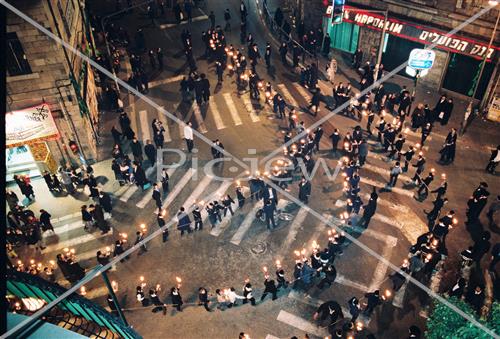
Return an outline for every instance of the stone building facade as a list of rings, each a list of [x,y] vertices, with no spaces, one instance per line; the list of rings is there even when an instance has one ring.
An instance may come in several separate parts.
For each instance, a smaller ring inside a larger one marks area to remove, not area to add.
[[[500,36],[498,28],[494,38],[492,48],[487,52],[487,48],[499,15],[500,5],[487,11],[448,39],[446,33],[457,27],[476,14],[489,7],[488,0],[347,0],[345,18],[341,25],[332,26],[329,18],[328,7],[333,1],[313,0],[290,0],[293,10],[306,25],[306,29],[320,27],[332,34],[332,47],[351,54],[358,48],[363,49],[365,61],[373,58],[370,54],[377,55],[381,42],[381,33],[384,22],[384,10],[388,11],[387,33],[384,42],[383,64],[389,70],[404,62],[413,48],[423,48],[437,42],[435,64],[426,76],[421,78],[419,83],[444,92],[448,92],[464,97],[471,97],[477,84],[476,99],[484,107],[489,105],[495,96],[500,96],[498,62],[500,51]],[[482,61],[488,55],[482,78],[478,80]]]
[[[7,152],[7,165],[10,175],[22,173],[34,173],[46,170],[55,171],[58,165],[69,163],[78,165],[84,162],[96,161],[97,129],[98,120],[97,91],[92,68],[71,51],[67,50],[19,16],[7,9],[7,80],[7,103],[6,112],[18,112],[27,108],[44,104],[48,107],[56,124],[59,136],[50,140],[39,140],[31,141],[27,137],[26,144],[16,148],[9,148]],[[13,6],[76,49],[89,56],[93,55],[91,31],[85,17],[84,2],[79,0],[26,0],[11,2]],[[30,152],[32,157],[18,155]]]

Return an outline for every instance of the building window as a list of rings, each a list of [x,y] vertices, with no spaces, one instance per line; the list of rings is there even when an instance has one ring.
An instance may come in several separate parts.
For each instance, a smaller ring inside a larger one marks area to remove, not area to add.
[[[7,33],[7,72],[9,76],[15,76],[20,75],[31,74],[32,72],[31,68],[28,62],[22,46],[15,32],[10,32],[12,33]]]
[[[67,1],[65,10],[62,4],[60,0],[59,0],[57,4],[57,5],[61,19],[62,19],[66,34],[68,38],[71,36],[71,31],[73,19],[74,11],[74,6],[73,1]]]

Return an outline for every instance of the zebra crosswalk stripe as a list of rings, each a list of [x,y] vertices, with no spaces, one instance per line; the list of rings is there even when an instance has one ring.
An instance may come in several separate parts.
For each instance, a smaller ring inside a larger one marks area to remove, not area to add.
[[[240,225],[236,233],[232,237],[230,242],[235,245],[239,245],[241,242],[244,236],[250,228],[252,224],[252,223],[255,219],[255,215],[260,208],[262,208],[261,204],[260,203],[256,203],[248,213],[243,221]]]
[[[170,205],[181,191],[187,183],[192,177],[195,174],[196,170],[191,168],[190,168],[179,181],[175,186],[175,188],[170,192],[169,193],[166,200],[164,201],[162,205],[162,209],[164,209]]]
[[[42,252],[44,254],[51,253],[60,250],[64,248],[69,248],[98,239],[109,237],[113,235],[113,228],[109,232],[105,234],[96,234],[98,235],[90,234],[86,234],[66,240],[58,242],[57,244],[48,245]]]
[[[284,84],[278,84],[278,86],[277,86],[279,90],[284,97],[285,100],[290,104],[295,107],[300,107],[298,103],[287,88]]]
[[[307,333],[310,333],[316,336],[321,337],[327,337],[329,334],[327,330],[323,328],[319,327],[315,324],[311,322],[293,314],[285,311],[281,309],[278,315],[277,320],[301,330]]]
[[[252,121],[253,122],[259,122],[260,120],[259,116],[257,115],[254,107],[249,96],[249,94],[245,94],[241,96],[241,98],[243,102],[245,107],[249,114]]]
[[[298,83],[294,83],[294,86],[295,88],[304,99],[304,100],[308,102],[312,97],[311,93]]]
[[[148,121],[148,113],[146,110],[142,110],[140,111],[139,112],[139,117],[141,129],[140,134],[143,137],[141,138],[138,137],[138,139],[143,141],[147,140],[151,138],[151,134],[149,126],[150,125]]]
[[[289,226],[286,238],[283,242],[280,251],[280,255],[283,256],[286,251],[288,251],[291,244],[295,240],[300,227],[302,226],[304,221],[310,209],[306,206],[302,206],[293,220],[292,224]]]
[[[373,186],[380,188],[386,188],[387,184],[377,181],[363,177],[361,177],[360,181],[365,184]],[[392,187],[391,190],[394,193],[407,196],[413,198],[414,194],[412,191],[410,191],[396,187]]]
[[[166,142],[171,142],[172,140],[169,129],[168,125],[168,121],[167,117],[163,111],[165,109],[164,106],[160,106],[160,110],[158,110],[158,119],[162,122],[164,129],[165,127],[164,140]]]
[[[206,175],[196,187],[193,191],[191,195],[187,198],[182,206],[186,208],[190,208],[198,199],[212,181],[214,178],[210,176]]]
[[[198,128],[199,131],[204,134],[205,133],[208,131],[205,125],[201,111],[199,106],[195,103],[193,103],[192,110],[193,108],[194,115],[197,122]]]
[[[225,101],[235,125],[238,126],[238,125],[242,125],[242,122],[238,113],[238,111],[234,102],[231,96],[231,93],[225,93],[224,92],[223,97]]]
[[[152,200],[152,187],[145,191],[144,197],[135,205],[140,208],[144,208],[148,203],[148,202]],[[167,171],[168,176],[169,174],[169,178],[172,176],[176,169],[177,168],[170,168]],[[153,182],[156,182],[156,180],[153,180]]]
[[[220,130],[226,128],[222,119],[216,102],[215,103],[215,99],[213,99],[209,101],[209,108],[211,113],[212,113],[216,126],[217,130]]]

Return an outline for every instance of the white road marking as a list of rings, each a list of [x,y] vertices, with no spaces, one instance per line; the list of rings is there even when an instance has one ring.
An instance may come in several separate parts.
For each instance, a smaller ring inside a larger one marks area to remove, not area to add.
[[[184,136],[184,128],[186,125],[180,112],[178,110],[175,114],[175,116],[181,121],[177,122],[177,121],[175,122],[177,125],[179,129],[179,134],[181,137],[182,139]]]
[[[178,24],[164,24],[160,25],[160,29],[165,29],[175,27],[179,25],[183,25],[189,23],[187,22],[189,21],[185,20],[183,21],[182,21]],[[208,16],[204,15],[200,15],[202,16],[194,17],[193,17],[191,21],[194,22],[206,20],[208,19]]]
[[[288,104],[289,104],[295,107],[300,107],[298,103],[287,88],[284,84],[278,84],[277,86],[282,95]]]
[[[261,120],[260,119],[256,113],[255,108],[254,108],[250,98],[249,94],[240,95],[245,107],[249,114],[252,121],[253,122],[258,122]]]
[[[181,75],[183,74],[176,76],[168,78],[156,80],[151,82],[149,82],[149,88],[151,88],[159,86],[165,84],[173,83],[174,82],[181,81],[185,75]]]
[[[294,327],[308,333],[321,337],[326,337],[329,335],[327,330],[319,327],[313,323],[306,320],[300,317],[285,311],[281,310],[277,318],[277,320],[284,323]]]
[[[172,141],[168,125],[168,121],[167,117],[163,111],[165,108],[164,106],[160,106],[160,109],[162,110],[158,110],[158,115],[159,119],[162,123],[165,130],[164,134],[164,138],[165,142],[170,142]]]
[[[376,220],[380,221],[393,227],[398,229],[402,229],[403,225],[396,220],[395,219],[395,218],[388,217],[379,213],[375,213],[372,218]],[[347,202],[340,199],[336,201],[335,206],[338,207],[345,207],[347,204]]]
[[[381,284],[384,280],[387,273],[388,268],[388,264],[387,262],[379,261],[376,266],[372,281],[368,289],[371,292],[376,290],[379,289],[379,288]],[[392,252],[393,251],[393,247],[389,246],[384,246],[383,250],[382,251],[382,257],[390,261]]]
[[[314,307],[316,308],[320,306],[320,305],[324,303],[324,301],[313,297],[307,294],[298,292],[299,291],[293,290],[288,294],[288,298],[301,302]],[[359,320],[367,326],[369,325],[371,319],[366,317],[361,314]],[[350,315],[349,311],[346,306],[341,305],[342,312],[344,316],[345,317]]]
[[[270,334],[267,334],[265,338],[266,339],[281,339],[278,337],[274,336]]]
[[[337,275],[336,279],[335,279],[334,283],[338,283],[338,284],[355,288],[363,292],[368,292],[368,290],[369,290],[367,286],[361,283],[356,282],[351,280],[347,278],[342,275]]]
[[[377,181],[363,177],[361,177],[361,182],[368,185],[373,186],[380,188],[386,188],[387,184]],[[394,193],[407,196],[413,198],[414,194],[412,191],[408,191],[408,190],[396,187],[393,187],[389,189]],[[400,182],[399,179],[398,182]]]
[[[42,252],[44,254],[51,253],[60,250],[64,248],[69,248],[98,239],[106,237],[109,237],[113,235],[113,228],[111,228],[109,232],[105,234],[87,234],[53,244],[47,246]]]
[[[193,191],[191,195],[187,198],[182,206],[183,206],[188,209],[197,201],[200,195],[204,192],[208,185],[212,182],[213,178],[213,177],[207,175],[202,179],[198,185]]]
[[[127,202],[130,198],[139,188],[137,185],[133,184],[130,186],[129,186],[128,190],[124,192],[124,194],[120,197],[120,201]]]
[[[408,280],[405,280],[405,281],[399,291],[396,292],[393,300],[392,303],[395,307],[399,308],[403,308],[404,299],[406,292],[406,291],[408,284]]]
[[[83,229],[83,220],[79,220],[74,222],[63,225],[62,226],[54,227],[54,232],[48,231],[44,232],[43,234],[43,238],[47,238],[56,235],[62,235],[60,234],[65,233],[78,229]]]
[[[213,193],[209,195],[203,197],[202,200],[206,202],[211,202],[211,201],[220,199],[221,196],[225,194],[228,188],[232,185],[232,181],[224,181],[217,190]],[[210,234],[213,235],[218,236],[222,231],[223,226],[228,223],[231,219],[231,217],[222,218],[222,222],[212,229]],[[202,212],[202,221],[204,222],[207,220],[208,216],[207,210],[203,208],[201,212]],[[236,207],[232,208],[234,212],[238,208],[236,203]]]
[[[223,96],[227,106],[228,106],[229,111],[236,126],[241,125],[242,125],[242,122],[239,116],[238,111],[234,102],[231,96],[231,93],[224,93]]]
[[[142,110],[140,111],[139,112],[139,116],[141,128],[141,132],[142,138],[138,138],[138,139],[144,141],[150,139],[152,134],[150,130],[150,125],[148,121],[148,117],[147,112],[146,110]]]
[[[247,214],[245,218],[238,228],[236,233],[232,236],[231,243],[238,245],[240,244],[244,236],[250,228],[252,224],[256,217],[256,215],[255,215],[259,209],[263,207],[261,203],[257,202]]]
[[[311,100],[312,96],[312,94],[306,89],[298,83],[293,83],[295,88],[304,99],[307,103],[308,102]]]
[[[146,193],[142,199],[135,205],[140,208],[144,208],[152,199],[152,185],[149,189],[145,191]],[[176,169],[177,168],[170,168],[166,170],[170,178],[172,176]],[[157,180],[153,180],[153,185],[156,181]],[[150,167],[152,168],[156,168],[156,164],[155,167]]]
[[[196,170],[194,169],[190,168],[184,175],[177,183],[172,191],[168,193],[167,199],[163,202],[162,207],[162,209],[164,209],[170,204],[171,204],[187,183],[192,177],[195,174]]]
[[[226,128],[226,127],[223,122],[219,111],[218,109],[217,102],[216,104],[214,97],[213,99],[209,101],[209,108],[213,116],[216,126],[217,130],[220,130]]]
[[[81,212],[75,212],[75,213],[67,215],[57,218],[53,218],[51,219],[52,223],[53,224],[57,223],[70,219],[77,217],[81,215]]]
[[[361,166],[361,169],[365,169],[372,172],[382,175],[385,177],[390,177],[390,170],[381,168],[367,163],[366,162],[362,168]],[[401,173],[398,177],[398,181],[402,180],[401,179],[405,181],[411,181],[411,179],[409,176],[402,174]]]
[[[207,133],[207,129],[204,122],[202,114],[200,110],[200,107],[195,103],[193,103],[192,108],[196,121],[197,121],[198,129],[202,134]]]
[[[302,206],[295,217],[292,223],[288,228],[287,236],[283,242],[278,257],[283,256],[286,251],[288,251],[291,244],[295,240],[300,227],[302,226],[305,219],[310,209],[306,206]]]

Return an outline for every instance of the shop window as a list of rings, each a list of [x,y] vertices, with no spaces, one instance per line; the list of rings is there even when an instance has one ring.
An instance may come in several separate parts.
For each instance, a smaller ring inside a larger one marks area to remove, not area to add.
[[[330,25],[331,19],[329,21],[329,32],[331,39],[331,47],[337,49],[351,53],[355,52],[357,48],[359,33],[359,26],[350,23],[344,22],[342,24]]]
[[[451,56],[443,83],[443,88],[471,97],[477,84],[482,61],[460,54],[453,53]],[[493,73],[494,63],[487,63],[484,70],[482,78],[479,82],[478,88],[476,94],[476,99],[481,99],[485,92],[492,73]]]
[[[407,61],[412,50],[418,48],[423,48],[424,45],[413,41],[399,38],[392,35],[389,35],[385,42],[382,60],[382,65],[383,63],[385,71],[391,71]],[[406,73],[404,68],[397,74],[407,77],[410,77]]]
[[[9,76],[16,76],[20,75],[31,74],[32,72],[31,68],[25,54],[22,46],[15,32],[10,32],[12,33],[7,33],[7,59],[6,57],[7,65],[7,72]]]

